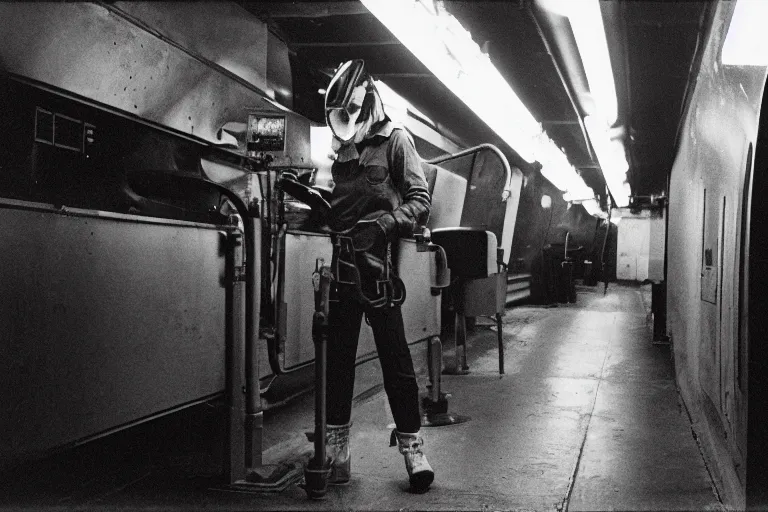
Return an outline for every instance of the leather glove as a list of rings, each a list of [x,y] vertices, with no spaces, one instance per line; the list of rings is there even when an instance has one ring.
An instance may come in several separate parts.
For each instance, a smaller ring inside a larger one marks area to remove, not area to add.
[[[386,237],[386,233],[378,221],[378,219],[364,220],[358,221],[349,233],[354,245],[355,251],[366,251],[371,249],[376,243],[381,241]]]
[[[392,242],[396,241],[399,237],[398,228],[397,222],[394,216],[390,213],[385,213],[376,219],[376,221],[381,228],[385,235],[387,241]]]

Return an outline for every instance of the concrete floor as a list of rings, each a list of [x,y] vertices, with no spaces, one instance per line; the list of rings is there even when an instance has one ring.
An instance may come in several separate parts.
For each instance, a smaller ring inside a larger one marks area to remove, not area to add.
[[[160,438],[170,429],[159,424],[134,443],[136,449],[125,449],[127,436],[101,442],[101,448],[89,447],[41,462],[0,485],[0,505],[5,509],[144,509],[313,510],[722,510],[675,388],[669,347],[653,345],[648,315],[649,289],[612,285],[604,297],[602,287],[580,288],[577,303],[553,308],[519,306],[506,312],[503,326],[506,374],[499,376],[495,333],[490,327],[478,326],[469,339],[469,376],[443,376],[444,390],[451,393],[450,412],[471,416],[469,423],[426,429],[425,451],[437,475],[430,491],[419,496],[407,492],[407,478],[401,454],[388,446],[392,417],[382,391],[358,401],[353,413],[353,479],[349,486],[332,488],[323,501],[308,501],[303,490],[294,485],[279,494],[262,495],[228,492],[218,489],[222,424],[214,410],[192,421],[199,427],[182,429],[184,439]],[[266,462],[300,455],[312,449],[302,433],[313,428],[310,395],[267,417]],[[422,364],[418,364],[421,383],[426,383]]]

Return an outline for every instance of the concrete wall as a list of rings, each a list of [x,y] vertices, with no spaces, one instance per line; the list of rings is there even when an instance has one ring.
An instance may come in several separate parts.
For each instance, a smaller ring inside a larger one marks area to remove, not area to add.
[[[746,442],[746,390],[740,387],[737,361],[746,347],[738,339],[738,266],[740,247],[740,229],[743,218],[743,192],[747,154],[755,141],[766,68],[725,66],[720,61],[721,48],[726,36],[734,3],[722,2],[715,6],[713,25],[704,46],[700,69],[693,83],[689,85],[689,98],[670,184],[668,255],[668,331],[672,338],[679,386],[726,504],[739,508],[744,506]]]

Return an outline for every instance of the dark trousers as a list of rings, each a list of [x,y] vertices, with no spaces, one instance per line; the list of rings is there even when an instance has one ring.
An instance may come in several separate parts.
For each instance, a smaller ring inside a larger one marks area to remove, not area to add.
[[[372,328],[383,375],[384,386],[398,431],[412,433],[420,430],[420,421],[418,389],[410,351],[406,341],[400,306],[385,307],[367,309],[367,316]],[[331,301],[329,315],[327,401],[327,422],[338,426],[350,422],[354,386],[356,353],[362,318],[367,308],[348,296],[340,285],[338,302]]]

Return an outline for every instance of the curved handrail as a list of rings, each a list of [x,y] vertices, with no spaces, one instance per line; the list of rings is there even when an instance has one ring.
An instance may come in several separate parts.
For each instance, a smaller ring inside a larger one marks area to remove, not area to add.
[[[445,155],[428,160],[426,160],[427,163],[436,165],[447,160],[464,156],[479,152],[484,149],[487,149],[495,153],[501,161],[506,175],[506,185],[502,192],[502,202],[506,202],[511,195],[512,177],[511,167],[506,157],[499,148],[492,144],[484,143],[464,150],[459,152]]]

